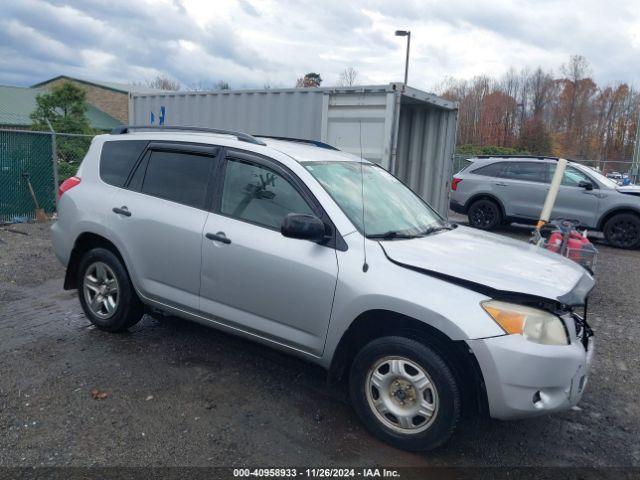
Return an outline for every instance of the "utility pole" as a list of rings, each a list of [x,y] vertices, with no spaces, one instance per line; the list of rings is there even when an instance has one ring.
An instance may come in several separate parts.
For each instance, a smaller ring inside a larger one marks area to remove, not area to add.
[[[632,158],[632,162],[630,170],[630,174],[631,180],[634,184],[637,183],[640,178],[640,113],[639,113],[637,125],[636,140],[635,139],[634,153]]]

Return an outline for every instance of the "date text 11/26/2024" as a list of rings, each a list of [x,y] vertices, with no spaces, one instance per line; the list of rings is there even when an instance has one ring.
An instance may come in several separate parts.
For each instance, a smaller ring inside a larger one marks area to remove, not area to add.
[[[233,477],[238,478],[248,477],[279,478],[289,477],[292,478],[298,477],[311,478],[400,478],[399,472],[393,469],[379,468],[308,468],[304,469],[288,468],[262,468],[250,469],[233,469]]]

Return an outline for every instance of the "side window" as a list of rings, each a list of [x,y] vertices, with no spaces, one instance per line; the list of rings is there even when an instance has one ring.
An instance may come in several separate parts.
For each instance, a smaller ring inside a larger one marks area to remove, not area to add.
[[[546,172],[547,174],[547,164],[543,162],[508,162],[503,176],[509,179],[534,182],[539,182],[543,183],[547,181]]]
[[[121,140],[117,141],[109,141],[104,143],[102,149],[100,157],[100,178],[107,183],[119,187],[123,186],[131,170],[148,143],[146,140]]]
[[[149,158],[142,186],[141,192],[175,202],[201,209],[205,208],[206,195],[210,170],[214,162],[213,158],[208,156],[184,153],[153,151]]]
[[[285,216],[290,213],[309,214],[315,214],[305,200],[287,180],[271,170],[261,166],[237,160],[228,160],[226,168],[222,195],[221,210],[222,214],[261,225],[267,227],[279,229]]]
[[[593,183],[591,179],[585,174],[573,167],[567,166],[564,173],[562,180],[561,185],[566,186],[578,187],[580,182],[585,181],[591,183]],[[549,182],[554,175],[556,168],[556,164],[550,165]]]
[[[497,162],[484,166],[472,171],[473,174],[494,177],[500,177],[503,175],[503,171],[505,166],[505,162]]]

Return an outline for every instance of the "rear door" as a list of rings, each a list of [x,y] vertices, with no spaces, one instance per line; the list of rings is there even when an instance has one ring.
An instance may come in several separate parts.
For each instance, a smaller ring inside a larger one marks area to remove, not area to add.
[[[541,161],[509,161],[506,165],[502,174],[504,178],[498,179],[498,183],[502,184],[501,188],[504,193],[501,196],[505,205],[508,215],[525,219],[534,220],[539,218],[548,190],[547,177],[548,163]]]
[[[285,237],[279,232],[283,219],[289,213],[312,214],[324,219],[329,230],[334,229],[309,191],[294,174],[276,162],[265,157],[238,151],[229,151],[221,174],[213,213],[208,218],[204,231],[201,295],[201,304],[204,311],[221,319],[231,326],[315,355],[320,355],[323,349],[330,318],[338,271],[336,250],[332,245]]]
[[[502,177],[507,163],[503,161],[497,161],[483,166],[477,167],[474,165],[469,166],[470,174],[463,173],[458,175],[462,180],[457,184],[456,189],[451,195],[451,199],[462,205],[466,205],[468,201],[476,195],[487,194],[494,196],[505,206],[505,215],[510,216],[509,206],[503,197],[508,194],[507,184]]]
[[[588,227],[596,227],[599,214],[600,191],[598,184],[585,174],[572,166],[567,165],[551,216],[552,219],[558,218],[575,219],[580,221],[581,225]],[[593,190],[588,190],[583,187],[579,186],[579,182],[590,182],[593,186]],[[556,168],[556,163],[549,164],[550,169],[548,178],[552,178]]]
[[[199,308],[200,273],[203,230],[212,196],[211,180],[215,170],[218,148],[204,145],[152,142],[126,185],[115,198],[112,215],[116,217],[115,224],[130,269],[137,287],[144,296],[165,304],[195,310]]]

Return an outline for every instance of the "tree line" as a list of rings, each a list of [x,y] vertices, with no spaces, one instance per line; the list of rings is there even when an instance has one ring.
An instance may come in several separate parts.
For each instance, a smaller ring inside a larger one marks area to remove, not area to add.
[[[599,85],[591,76],[591,70],[586,58],[574,54],[557,75],[540,67],[536,69],[511,70],[498,79],[484,75],[468,80],[447,79],[437,89],[441,96],[459,103],[458,144],[463,150],[469,146],[497,146],[536,154],[560,156],[576,159],[628,162],[632,159],[640,110],[640,92],[626,83]]]

